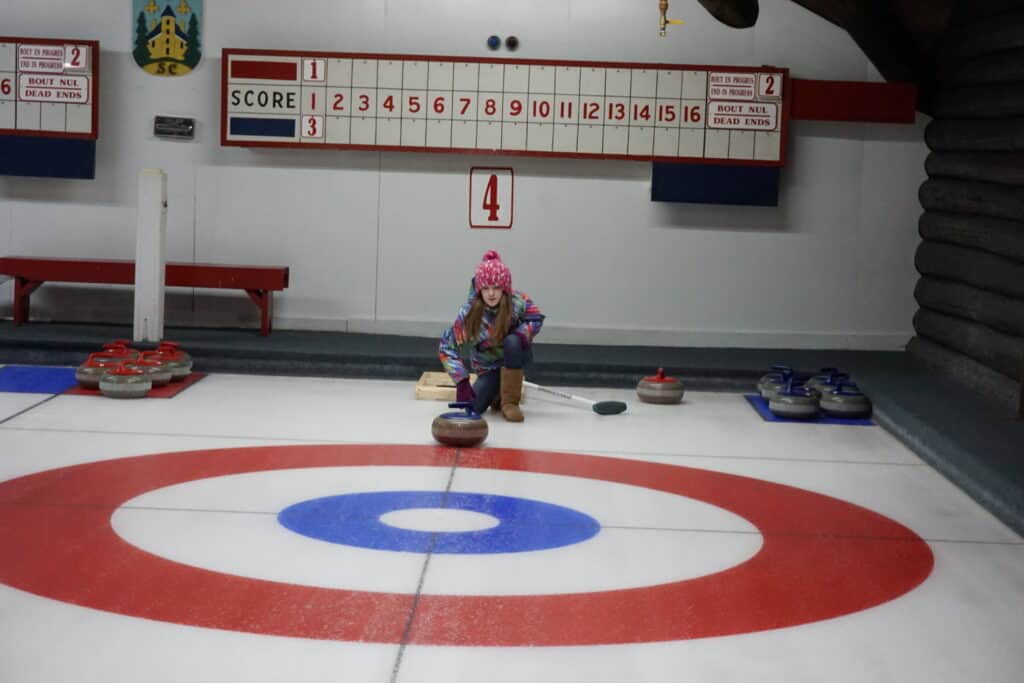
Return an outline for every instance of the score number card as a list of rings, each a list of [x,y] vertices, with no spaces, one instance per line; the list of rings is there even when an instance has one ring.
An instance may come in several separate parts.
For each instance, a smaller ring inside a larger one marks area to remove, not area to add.
[[[727,163],[781,166],[784,162],[789,87],[787,69],[592,62],[577,62],[224,49],[223,53],[221,143],[230,146],[322,147],[348,149],[445,152]]]
[[[98,41],[32,38],[0,37],[0,135],[20,135],[90,139],[95,140],[98,135],[98,73],[99,45]]]

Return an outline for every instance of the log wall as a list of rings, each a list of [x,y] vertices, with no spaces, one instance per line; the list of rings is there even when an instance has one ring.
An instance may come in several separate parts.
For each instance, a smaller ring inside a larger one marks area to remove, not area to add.
[[[908,346],[909,353],[961,384],[992,399],[1018,417],[1024,403],[1024,5],[1018,1],[984,3],[963,0],[956,9],[938,55],[939,68],[933,120],[925,130],[930,154],[925,165],[928,177],[918,192],[924,211],[918,224],[921,241],[914,262],[921,276],[914,294],[920,308],[914,318],[915,337]]]

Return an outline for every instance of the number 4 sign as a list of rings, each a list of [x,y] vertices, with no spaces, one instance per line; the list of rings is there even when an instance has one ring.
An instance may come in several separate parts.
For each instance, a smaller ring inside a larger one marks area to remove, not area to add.
[[[513,219],[514,174],[512,168],[481,168],[473,167],[470,174],[470,207],[469,216],[471,228],[511,228]]]

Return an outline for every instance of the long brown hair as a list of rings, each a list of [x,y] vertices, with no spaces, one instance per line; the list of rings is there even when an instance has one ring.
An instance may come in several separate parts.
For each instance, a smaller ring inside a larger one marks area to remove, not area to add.
[[[493,332],[496,343],[499,344],[510,331],[512,314],[512,308],[509,294],[503,291],[501,299],[497,307],[497,313],[493,325]],[[470,311],[466,316],[464,324],[468,340],[475,342],[480,334],[483,317],[486,306],[478,292],[471,305]]]

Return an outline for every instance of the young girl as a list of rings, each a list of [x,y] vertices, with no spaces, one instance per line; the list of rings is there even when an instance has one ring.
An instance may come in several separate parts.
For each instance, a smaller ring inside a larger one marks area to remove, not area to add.
[[[481,414],[493,403],[499,406],[505,420],[522,423],[524,417],[519,406],[522,395],[524,367],[532,361],[532,341],[540,331],[544,318],[537,306],[522,292],[511,289],[511,272],[495,251],[487,251],[476,269],[471,285],[469,299],[460,309],[453,325],[442,334],[439,347],[440,360],[456,386],[457,401],[473,401],[475,411]],[[479,379],[470,387],[469,372],[460,357],[460,347],[465,344],[472,344],[470,364]]]

